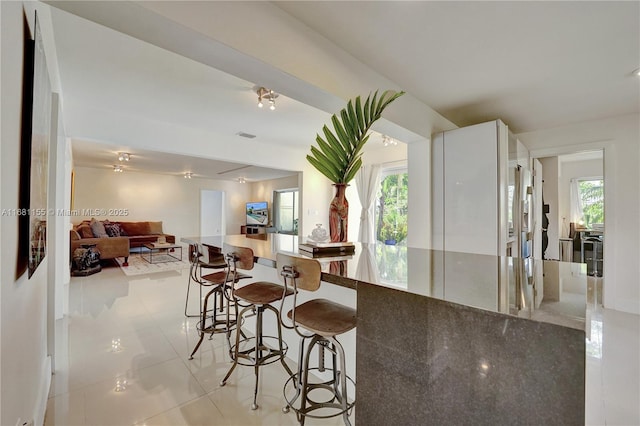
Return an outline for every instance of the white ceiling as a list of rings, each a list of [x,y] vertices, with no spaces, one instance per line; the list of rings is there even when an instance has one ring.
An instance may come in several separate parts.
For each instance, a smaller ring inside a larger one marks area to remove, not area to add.
[[[281,178],[293,175],[294,171],[267,168],[246,164],[208,159],[208,158],[179,155],[118,145],[114,145],[75,139],[72,143],[75,166],[105,169],[112,169],[114,165],[121,165],[124,172],[139,172],[183,176],[188,172],[192,174],[192,178],[200,178],[238,181],[241,177],[247,182],[251,182]],[[118,161],[119,153],[130,153],[130,161]]]
[[[324,2],[276,1],[276,5],[343,48],[353,56],[385,76],[459,126],[463,126],[501,118],[517,133],[546,129],[568,124],[639,112],[639,80],[632,72],[640,66],[640,1],[495,1],[448,2],[426,1],[396,2],[392,1],[368,2],[350,1]]]
[[[310,2],[275,2],[276,5],[460,126],[501,118],[517,133],[639,112],[640,80],[631,73],[640,66],[640,2]],[[225,139],[241,131],[257,135],[253,142],[285,146],[309,147],[310,139],[327,121],[329,114],[282,95],[278,98],[276,111],[256,108],[255,84],[52,7],[52,19],[66,112],[97,108],[144,119],[200,129]],[[97,139],[87,132],[69,126],[66,133],[73,137],[74,156],[77,166],[110,167],[117,151],[136,151],[121,143],[124,136],[115,122],[108,138]],[[138,150],[138,158],[148,158],[147,169],[179,174],[189,169],[199,175],[211,177],[235,164],[226,162],[221,164],[168,154],[155,156],[151,150]],[[256,167],[255,179],[267,178],[277,172]],[[380,149],[376,134],[368,149]]]

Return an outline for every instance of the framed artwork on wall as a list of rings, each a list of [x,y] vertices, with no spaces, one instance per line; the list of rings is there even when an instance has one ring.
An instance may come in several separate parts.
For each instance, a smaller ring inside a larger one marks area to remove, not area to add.
[[[28,278],[32,276],[46,255],[47,249],[46,240],[47,216],[48,174],[51,110],[51,88],[38,17],[36,12],[33,28],[33,41],[28,38],[28,29],[25,30],[25,56],[23,100],[20,178],[19,215],[19,255],[18,274],[25,262],[28,270]]]

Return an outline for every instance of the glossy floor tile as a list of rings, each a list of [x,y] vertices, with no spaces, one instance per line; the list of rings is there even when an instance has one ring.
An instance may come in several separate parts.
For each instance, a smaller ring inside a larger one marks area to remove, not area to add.
[[[225,337],[219,334],[205,340],[192,360],[187,359],[198,340],[195,318],[184,318],[184,304],[188,271],[163,272],[144,276],[126,277],[118,267],[106,266],[100,273],[87,277],[73,277],[70,286],[70,314],[56,323],[56,368],[48,401],[45,425],[147,425],[297,425],[295,414],[282,412],[285,401],[281,390],[287,375],[279,362],[260,369],[258,410],[250,410],[255,378],[252,368],[239,366],[223,388],[219,382],[231,366]],[[592,302],[590,309],[587,344],[586,376],[586,424],[591,425],[640,425],[640,317],[600,308]],[[307,425],[342,425],[342,418],[308,419]],[[198,310],[198,294],[191,292],[190,311]],[[294,369],[295,363],[289,359],[288,364]],[[355,409],[350,419],[355,423]]]

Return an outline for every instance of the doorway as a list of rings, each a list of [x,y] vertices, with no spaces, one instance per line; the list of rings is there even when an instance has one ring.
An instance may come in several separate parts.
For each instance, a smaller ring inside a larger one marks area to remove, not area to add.
[[[225,229],[224,200],[225,199],[223,191],[213,190],[201,190],[200,199],[200,236],[220,236],[226,234]]]
[[[547,213],[548,224],[547,228],[548,244],[544,259],[586,264],[585,273],[589,276],[588,285],[592,292],[588,298],[601,305],[603,297],[604,277],[607,271],[605,226],[606,216],[606,186],[604,149],[595,149],[538,158],[542,165],[544,201]]]
[[[575,232],[571,228],[585,229],[604,233],[605,207],[604,154],[603,150],[599,149],[538,158],[542,166],[543,192],[544,201],[548,208],[547,212],[548,224],[547,231],[549,242],[545,255],[545,259],[553,260],[578,261],[574,256],[573,247],[569,252],[562,247],[561,242],[574,237]],[[593,206],[593,201],[578,204],[575,199],[572,203],[572,192],[574,198],[579,197],[588,198],[599,194],[597,201],[598,207]],[[589,218],[585,219],[584,206],[588,207],[586,213]],[[591,194],[581,190],[591,188]],[[595,211],[599,212],[596,218]]]

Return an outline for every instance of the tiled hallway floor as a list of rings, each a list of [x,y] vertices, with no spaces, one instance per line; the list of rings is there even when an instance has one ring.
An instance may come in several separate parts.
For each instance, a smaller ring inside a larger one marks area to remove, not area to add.
[[[279,364],[272,364],[261,370],[259,409],[252,412],[253,373],[250,368],[237,368],[225,387],[220,387],[219,382],[229,367],[224,338],[220,335],[205,341],[193,360],[187,359],[197,340],[196,319],[185,319],[183,310],[188,271],[160,273],[128,278],[114,265],[93,276],[72,278],[70,286],[70,315],[57,323],[55,371],[44,425],[297,425],[294,413],[284,414],[281,410],[283,404],[282,387],[286,374]],[[640,342],[640,320],[638,316],[597,308],[591,315],[591,334],[587,340],[586,401],[586,422],[590,425],[640,425]],[[337,425],[343,423],[339,417],[327,420],[309,420],[306,424]]]

